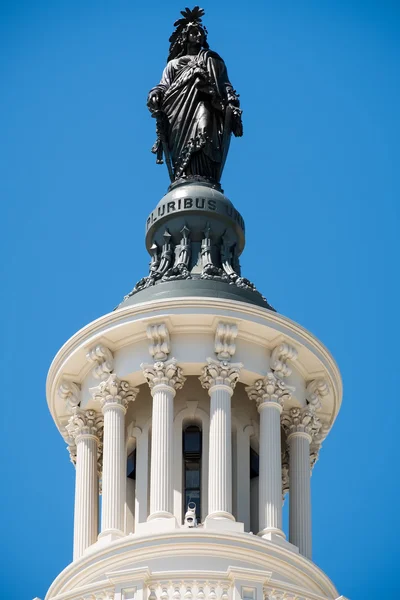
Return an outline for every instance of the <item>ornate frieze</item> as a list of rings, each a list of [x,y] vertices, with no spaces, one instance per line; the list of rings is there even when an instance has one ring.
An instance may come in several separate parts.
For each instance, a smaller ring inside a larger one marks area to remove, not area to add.
[[[229,583],[222,582],[218,580],[213,581],[212,578],[205,581],[193,580],[170,580],[163,582],[148,583],[148,600],[229,600],[231,588]]]
[[[321,425],[320,420],[316,417],[315,412],[307,407],[303,408],[293,407],[289,411],[282,413],[281,422],[288,436],[297,433],[304,433],[308,435],[313,439],[315,435],[319,432]]]
[[[170,341],[169,332],[167,327],[164,322],[157,324],[148,326],[146,332],[148,338],[151,342],[149,346],[149,352],[155,361],[165,361],[170,353]]]
[[[240,363],[231,363],[225,360],[219,361],[212,358],[207,358],[207,365],[202,370],[202,374],[199,378],[203,388],[210,390],[213,386],[227,386],[233,390],[235,387],[240,375],[240,369],[244,366]]]
[[[103,345],[99,344],[89,350],[86,355],[88,361],[95,364],[92,371],[93,376],[97,379],[101,379],[102,380],[107,379],[110,374],[114,368],[114,359],[113,354],[110,349]]]
[[[235,353],[236,348],[235,341],[238,333],[238,329],[236,325],[232,323],[227,323],[219,322],[216,329],[215,340],[215,352],[219,360],[230,360]]]
[[[294,389],[293,387],[289,386],[285,383],[273,373],[270,372],[263,378],[256,380],[254,384],[245,388],[250,399],[256,402],[258,408],[263,404],[269,402],[273,402],[278,404],[283,407],[284,403],[289,400]]]
[[[183,375],[182,369],[178,366],[175,357],[164,362],[158,361],[153,364],[142,364],[141,366],[145,378],[152,391],[157,386],[163,385],[175,389],[173,390],[181,389],[186,379]]]
[[[58,395],[65,403],[67,413],[72,413],[75,408],[80,405],[81,397],[81,393],[80,386],[76,383],[63,379],[60,384],[58,390]]]
[[[126,410],[129,402],[135,400],[139,390],[130,386],[128,382],[120,379],[115,373],[110,373],[107,379],[95,387],[90,389],[90,393],[92,394],[94,400],[99,401],[101,406],[103,409],[109,405],[118,405]]]
[[[297,359],[298,353],[296,349],[292,346],[287,343],[281,343],[272,350],[271,357],[270,367],[273,371],[275,376],[281,379],[290,376],[292,372],[291,367],[287,363],[288,359],[289,360],[293,361]]]

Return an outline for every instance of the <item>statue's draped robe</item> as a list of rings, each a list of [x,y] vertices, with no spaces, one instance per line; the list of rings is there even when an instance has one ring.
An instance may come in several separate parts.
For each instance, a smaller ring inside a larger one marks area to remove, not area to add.
[[[228,93],[233,90],[229,81],[225,64],[218,54],[208,50],[201,50],[197,56],[188,55],[169,61],[164,71],[160,84],[153,89],[162,92],[161,109],[168,119],[166,137],[176,179],[184,175],[200,176],[219,181],[224,159],[228,150],[230,139],[230,123],[226,123],[225,114]]]

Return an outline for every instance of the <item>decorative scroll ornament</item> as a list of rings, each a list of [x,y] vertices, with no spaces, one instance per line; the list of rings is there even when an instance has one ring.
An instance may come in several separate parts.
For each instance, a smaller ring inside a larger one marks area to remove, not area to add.
[[[102,433],[104,424],[103,415],[93,410],[82,410],[78,408],[75,408],[73,414],[70,418],[66,430],[69,435],[76,443],[81,436],[94,436],[100,440]]]
[[[153,391],[156,386],[166,386],[175,390],[182,388],[186,379],[183,375],[182,369],[178,366],[175,357],[165,362],[158,361],[153,364],[142,364],[141,366],[144,376],[152,391]]]
[[[295,388],[286,384],[273,373],[269,372],[264,378],[256,380],[254,384],[245,388],[250,399],[256,402],[258,408],[265,403],[271,402],[276,403],[283,407],[284,403],[290,400],[292,393],[295,389]]]
[[[157,361],[165,361],[170,351],[170,341],[169,332],[167,326],[163,323],[153,325],[149,325],[146,330],[147,336],[151,343],[149,346],[149,351],[151,356]]]
[[[79,406],[81,399],[81,393],[80,386],[73,382],[63,379],[59,387],[58,392],[59,397],[65,402],[66,406],[66,410],[68,413],[72,413],[75,407]]]
[[[293,361],[297,359],[298,354],[297,350],[293,347],[286,343],[282,343],[275,347],[271,355],[271,360],[270,367],[274,372],[275,376],[281,379],[285,378],[291,375],[292,371],[291,367],[287,363],[288,359],[289,360]]]
[[[288,436],[297,433],[303,433],[307,434],[313,438],[319,431],[321,427],[321,421],[315,416],[314,412],[307,407],[301,408],[294,407],[290,409],[290,411],[282,413],[281,422]]]
[[[217,326],[215,337],[215,352],[219,360],[230,360],[235,353],[236,348],[235,341],[238,333],[238,329],[236,325],[232,323],[224,323],[220,322]]]
[[[91,362],[95,364],[92,371],[93,375],[96,379],[106,379],[113,370],[114,368],[114,359],[113,354],[110,349],[102,345],[96,345],[87,352],[86,356],[89,362]]]
[[[213,386],[228,386],[232,391],[235,387],[240,375],[240,369],[244,366],[240,363],[231,363],[227,361],[218,361],[212,358],[207,358],[207,365],[202,370],[202,374],[199,378],[203,388],[210,390]]]
[[[316,379],[308,383],[306,387],[306,398],[309,408],[315,412],[320,409],[322,405],[322,401],[323,397],[327,396],[329,392],[329,388],[327,383],[324,379],[320,378],[321,379]]]
[[[129,402],[135,400],[139,390],[130,386],[130,384],[126,381],[120,380],[115,373],[111,373],[107,379],[99,384],[100,385],[89,390],[94,400],[99,401],[103,409],[110,405],[118,405],[126,410]]]

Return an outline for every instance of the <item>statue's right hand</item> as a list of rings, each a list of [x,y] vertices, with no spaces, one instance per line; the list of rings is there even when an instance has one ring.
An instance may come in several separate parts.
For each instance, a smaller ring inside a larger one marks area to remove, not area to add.
[[[149,93],[147,101],[147,105],[150,111],[153,112],[157,110],[159,110],[160,106],[161,99],[161,95],[160,91],[156,90],[153,90]]]

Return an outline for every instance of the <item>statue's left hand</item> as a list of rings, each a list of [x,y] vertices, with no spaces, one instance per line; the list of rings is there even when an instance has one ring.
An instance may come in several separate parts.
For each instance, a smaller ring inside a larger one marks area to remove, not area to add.
[[[235,106],[231,105],[232,111],[232,117],[231,126],[232,132],[235,137],[242,137],[243,135],[243,127],[241,115],[242,115],[242,111],[238,108]]]

